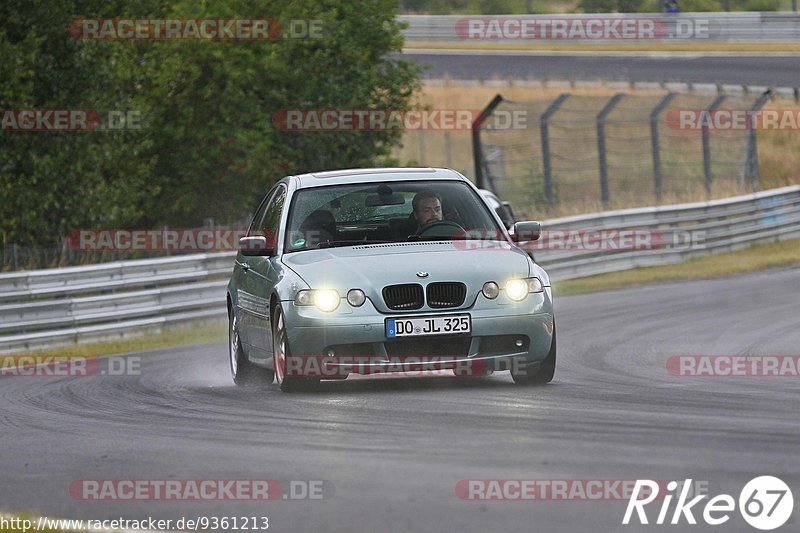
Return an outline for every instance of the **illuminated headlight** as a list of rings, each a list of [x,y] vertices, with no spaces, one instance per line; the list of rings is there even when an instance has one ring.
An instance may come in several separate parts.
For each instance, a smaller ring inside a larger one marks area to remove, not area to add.
[[[518,279],[510,279],[506,284],[505,288],[507,296],[512,300],[516,301],[520,301],[526,297],[528,293],[528,286],[526,280]]]
[[[359,307],[365,303],[366,298],[365,294],[362,290],[358,289],[351,289],[347,294],[347,300],[350,305],[354,307]]]
[[[494,299],[498,296],[499,292],[499,287],[497,283],[492,281],[486,282],[483,286],[482,291],[483,295],[488,299]]]
[[[334,310],[339,306],[340,298],[337,292],[331,289],[320,289],[318,290],[302,290],[297,293],[295,299],[295,305],[304,306],[314,305],[320,310],[324,312],[330,312]]]
[[[512,300],[517,301],[521,301],[530,293],[536,293],[544,291],[541,281],[537,278],[533,277],[534,278],[520,279],[512,279],[507,282],[505,288],[507,296]]]
[[[337,292],[331,289],[325,290],[315,290],[313,296],[314,305],[323,312],[330,312],[334,310],[339,306],[340,298]]]

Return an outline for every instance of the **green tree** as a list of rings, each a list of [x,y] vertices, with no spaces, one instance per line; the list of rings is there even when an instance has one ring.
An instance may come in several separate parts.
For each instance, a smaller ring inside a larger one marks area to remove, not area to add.
[[[578,4],[580,9],[587,13],[605,13],[618,12],[622,13],[647,11],[653,7],[651,0],[580,0]]]
[[[141,215],[147,199],[158,192],[147,180],[153,163],[144,153],[149,141],[141,133],[85,132],[77,133],[0,131],[0,237],[3,244],[14,242],[19,244],[56,243],[69,228],[131,223]],[[3,66],[3,76],[0,82],[0,109],[123,109],[132,106],[132,95],[121,81],[120,65],[130,62],[125,46],[87,46],[70,36],[67,24],[73,15],[72,2],[51,2],[32,1],[24,3],[3,2],[0,6],[0,62]],[[95,2],[112,8],[114,4]]]
[[[287,173],[373,165],[387,157],[400,132],[285,132],[274,125],[273,116],[288,109],[407,109],[419,84],[417,67],[392,55],[403,47],[394,1],[311,1],[292,3],[270,0],[92,2],[67,0],[56,3],[34,0],[21,4],[0,3],[0,57],[9,74],[0,81],[0,108],[116,109],[140,112],[142,128],[134,131],[79,133],[0,132],[0,184],[3,238],[7,243],[56,242],[71,228],[109,226],[124,227],[195,226],[208,216],[222,222],[241,220],[274,181]],[[318,38],[245,41],[129,41],[79,40],[68,34],[69,23],[76,18],[268,18],[280,20],[286,28],[290,20],[321,20],[322,35]]]

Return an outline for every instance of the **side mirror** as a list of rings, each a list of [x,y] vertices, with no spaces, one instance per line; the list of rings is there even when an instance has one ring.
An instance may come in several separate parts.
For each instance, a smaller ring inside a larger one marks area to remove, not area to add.
[[[241,237],[239,240],[239,249],[243,256],[268,256],[274,254],[274,249],[270,248],[265,237],[261,236],[251,236],[249,237]]]
[[[541,224],[537,221],[523,221],[514,223],[512,235],[514,242],[522,242],[535,241],[539,239],[541,235]]]

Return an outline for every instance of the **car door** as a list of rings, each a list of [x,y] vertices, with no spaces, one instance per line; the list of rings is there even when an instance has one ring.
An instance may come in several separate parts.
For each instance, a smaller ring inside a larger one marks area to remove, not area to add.
[[[254,219],[254,226],[247,232],[251,236],[264,236],[267,240],[268,246],[273,252],[268,256],[252,256],[246,258],[247,266],[244,278],[247,293],[253,304],[249,315],[247,337],[252,348],[251,359],[266,359],[271,355],[272,345],[271,326],[269,312],[269,301],[274,287],[278,280],[277,258],[276,254],[280,229],[281,216],[286,202],[287,190],[286,186],[281,183],[276,189],[266,203],[261,219]]]
[[[254,290],[255,278],[249,275],[250,266],[253,258],[239,252],[236,258],[233,275],[235,280],[237,316],[240,341],[250,349],[253,343],[249,337],[250,332],[255,329],[256,315],[259,311]],[[246,233],[249,237],[263,218],[270,199],[274,196],[275,190],[270,190],[259,205]],[[248,349],[248,355],[253,355],[252,350]]]

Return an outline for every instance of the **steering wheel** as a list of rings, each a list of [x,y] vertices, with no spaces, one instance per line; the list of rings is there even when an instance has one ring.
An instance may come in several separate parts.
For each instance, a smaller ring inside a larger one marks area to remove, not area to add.
[[[465,230],[462,226],[455,222],[446,220],[442,220],[426,224],[420,231],[417,236],[421,238],[426,237],[435,237],[452,238],[456,233],[460,232],[465,233]]]

